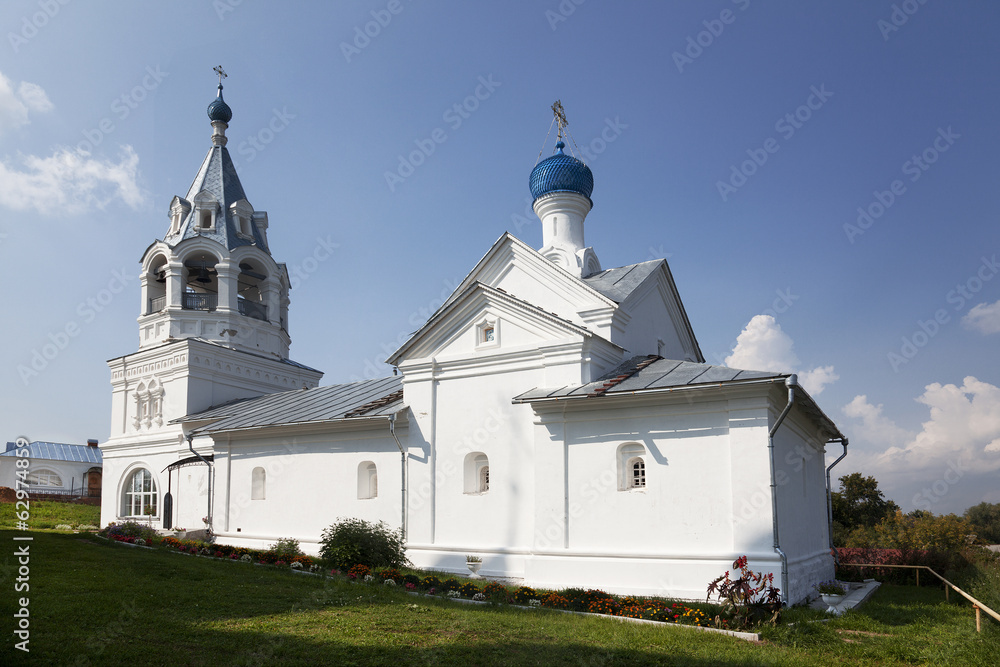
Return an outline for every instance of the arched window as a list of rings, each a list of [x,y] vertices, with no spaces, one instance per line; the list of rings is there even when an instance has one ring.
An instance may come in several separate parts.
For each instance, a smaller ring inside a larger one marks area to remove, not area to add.
[[[636,457],[629,460],[629,468],[630,478],[629,480],[631,488],[638,488],[645,487],[645,465],[643,459],[640,457]]]
[[[365,461],[359,464],[358,471],[358,499],[371,499],[377,497],[377,469],[375,464],[370,461]]]
[[[62,481],[60,476],[54,471],[49,469],[41,468],[32,471],[27,477],[27,484],[32,486],[47,487],[62,487]]]
[[[158,495],[155,481],[151,472],[144,468],[140,468],[129,475],[123,488],[122,509],[122,516],[132,517],[153,516],[158,515]]]
[[[252,477],[251,500],[265,500],[266,473],[263,467],[255,467],[252,471]]]
[[[464,467],[464,492],[468,494],[482,494],[489,491],[490,474],[488,457],[483,452],[473,452],[466,455]]]
[[[641,489],[646,487],[646,474],[645,457],[646,451],[643,445],[636,443],[625,443],[618,448],[617,464],[618,468],[619,490]]]

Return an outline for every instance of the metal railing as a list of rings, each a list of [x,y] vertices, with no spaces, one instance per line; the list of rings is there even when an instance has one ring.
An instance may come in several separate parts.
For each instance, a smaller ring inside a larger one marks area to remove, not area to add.
[[[162,311],[166,306],[166,296],[153,297],[149,299],[149,309],[148,313],[150,314]]]
[[[267,308],[265,305],[241,298],[238,301],[238,307],[240,314],[263,321],[267,321]]]
[[[212,311],[217,308],[218,298],[218,294],[204,293],[183,293],[182,308],[190,310]]]
[[[884,568],[894,568],[911,569],[916,570],[916,586],[920,585],[919,571],[922,569],[926,570],[939,579],[945,584],[945,592],[946,602],[949,601],[949,587],[955,590],[972,603],[975,614],[977,632],[981,632],[981,611],[985,611],[989,615],[995,620],[1000,622],[1000,614],[985,605],[940,575],[928,566],[908,565],[877,564],[861,563],[846,563],[840,562],[837,567],[844,566]]]

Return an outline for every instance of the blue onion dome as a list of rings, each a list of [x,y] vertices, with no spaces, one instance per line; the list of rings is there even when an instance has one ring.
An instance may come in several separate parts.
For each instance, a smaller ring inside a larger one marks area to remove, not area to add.
[[[589,199],[594,187],[593,175],[589,167],[580,160],[563,152],[565,142],[559,141],[556,145],[557,152],[553,155],[537,164],[530,174],[529,183],[532,196],[536,200],[544,195],[554,192],[564,191],[575,192]]]
[[[224,100],[222,93],[223,88],[220,84],[218,88],[218,97],[208,106],[207,111],[209,117],[211,121],[221,121],[227,123],[232,119],[232,110]]]

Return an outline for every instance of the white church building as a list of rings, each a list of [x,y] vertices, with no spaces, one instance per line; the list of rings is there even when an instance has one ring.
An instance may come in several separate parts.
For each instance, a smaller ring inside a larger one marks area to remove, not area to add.
[[[268,247],[268,214],[250,205],[225,145],[231,113],[220,87],[208,111],[213,129],[211,146],[188,192],[170,201],[168,228],[142,255],[138,351],[111,361],[112,427],[105,443],[102,523],[141,517],[159,528],[211,529],[219,542],[262,548],[282,537],[297,538],[307,552],[317,553],[321,531],[342,516],[383,522],[403,530],[408,557],[415,566],[463,573],[467,554],[482,557],[482,575],[518,579],[536,588],[593,587],[612,592],[703,599],[709,582],[746,554],[753,569],[772,572],[786,602],[798,603],[835,572],[830,543],[824,447],[847,439],[787,373],[748,371],[706,364],[665,259],[605,269],[584,239],[585,220],[592,206],[593,175],[583,162],[558,148],[530,172],[530,187],[544,236],[539,250],[505,232],[435,314],[390,358],[385,378],[319,387],[321,372],[289,359],[289,275]]]

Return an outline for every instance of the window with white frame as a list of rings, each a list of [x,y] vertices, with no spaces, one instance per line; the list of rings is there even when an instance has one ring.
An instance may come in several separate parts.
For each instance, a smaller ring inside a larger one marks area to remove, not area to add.
[[[644,460],[640,457],[636,457],[629,460],[628,464],[630,476],[629,483],[630,488],[642,488],[646,486],[645,475],[645,465]]]
[[[151,472],[143,467],[129,474],[123,487],[122,510],[122,516],[130,517],[153,516],[158,515],[158,496],[156,484]]]
[[[263,467],[258,466],[252,470],[251,481],[251,500],[265,500],[266,484],[266,473]]]
[[[646,470],[645,459],[646,451],[644,446],[638,443],[625,443],[618,448],[617,464],[618,470],[619,490],[624,491],[635,489],[642,489],[646,487]]]
[[[62,487],[62,480],[58,473],[49,469],[42,468],[33,471],[28,475],[26,481],[28,485],[42,487]]]
[[[375,464],[370,461],[365,461],[359,464],[358,471],[358,499],[371,499],[377,497],[377,469]]]
[[[464,492],[467,494],[483,494],[488,492],[490,487],[490,474],[488,457],[483,452],[473,452],[466,455],[464,466]]]

